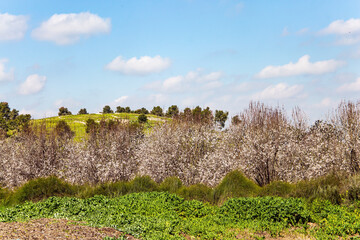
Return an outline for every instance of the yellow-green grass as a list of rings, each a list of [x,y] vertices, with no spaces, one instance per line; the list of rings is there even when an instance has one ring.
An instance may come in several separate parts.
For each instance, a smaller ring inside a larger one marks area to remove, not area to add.
[[[58,116],[40,119],[31,120],[33,124],[38,125],[45,124],[47,129],[53,129],[60,120],[65,120],[75,134],[74,140],[79,141],[86,136],[86,122],[88,119],[92,119],[96,122],[100,122],[102,120],[107,120],[137,122],[138,116],[141,114],[129,113],[123,113],[103,114],[94,114],[72,115]],[[145,125],[145,129],[149,129],[157,123],[165,122],[169,120],[169,118],[148,114],[148,121]]]

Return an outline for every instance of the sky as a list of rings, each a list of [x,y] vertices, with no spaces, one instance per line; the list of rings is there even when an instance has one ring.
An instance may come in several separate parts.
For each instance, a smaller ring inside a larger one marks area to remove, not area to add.
[[[297,106],[304,110],[310,120],[323,119],[342,101],[360,101],[360,0],[334,1],[311,0],[295,1],[281,0],[273,1],[243,0],[103,0],[54,1],[42,0],[0,0],[0,101],[7,101],[11,107],[30,114],[35,118],[43,118],[57,115],[59,107],[66,107],[75,114],[83,107],[91,113],[99,113],[106,104],[114,109],[118,106],[130,106],[132,110],[144,107],[150,110],[157,105],[165,109],[174,104],[180,108],[200,106],[229,111],[231,116],[242,112],[251,101],[259,101],[271,106],[282,106],[291,114],[291,109]]]

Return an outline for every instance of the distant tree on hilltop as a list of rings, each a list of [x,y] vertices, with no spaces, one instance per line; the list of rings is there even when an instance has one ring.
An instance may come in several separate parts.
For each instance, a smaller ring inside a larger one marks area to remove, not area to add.
[[[86,108],[83,108],[79,110],[78,115],[87,114],[89,113],[87,112]]]
[[[109,107],[111,106],[107,105],[105,106],[104,107],[102,113],[104,114],[108,114],[113,113],[113,110]]]
[[[72,115],[72,113],[67,109],[69,108],[61,107],[59,109],[58,116]]]

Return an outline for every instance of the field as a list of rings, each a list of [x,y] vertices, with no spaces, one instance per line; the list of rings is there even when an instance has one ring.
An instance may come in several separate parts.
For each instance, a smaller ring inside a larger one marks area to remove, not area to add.
[[[104,114],[98,113],[100,114],[91,114],[73,115],[69,115],[52,117],[41,119],[32,120],[32,124],[33,123],[37,125],[45,124],[47,128],[51,129],[54,128],[59,121],[64,120],[69,125],[71,129],[75,134],[75,140],[78,141],[85,137],[86,122],[88,119],[92,119],[98,123],[102,120],[110,120],[126,122],[137,122],[137,119],[140,114],[132,113],[122,113]],[[155,115],[147,114],[148,120],[145,127],[149,128],[156,123],[161,122],[168,120],[168,118],[164,117],[160,117]]]

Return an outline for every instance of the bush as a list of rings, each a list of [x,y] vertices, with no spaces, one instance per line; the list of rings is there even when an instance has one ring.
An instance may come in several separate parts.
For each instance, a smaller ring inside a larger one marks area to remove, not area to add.
[[[203,184],[197,184],[186,187],[186,186],[181,187],[177,192],[178,195],[188,200],[197,200],[205,202],[209,202],[212,203],[213,201],[213,190],[209,187]]]
[[[275,181],[261,188],[259,195],[262,196],[271,196],[288,197],[292,194],[291,193],[295,187],[295,186],[289,183],[280,181]]]
[[[94,187],[90,186],[83,186],[83,190],[78,194],[79,197],[84,198],[88,198],[92,197],[96,195],[102,195],[110,197],[116,197],[124,195],[130,192],[130,185],[128,182],[120,181],[121,182],[110,183],[106,183],[100,184]]]
[[[109,107],[111,106],[107,105],[103,107],[103,109],[102,113],[104,114],[108,114],[113,113],[113,110]]]
[[[360,200],[360,175],[354,175],[348,179],[347,188],[347,193],[346,197],[351,201],[356,201]]]
[[[56,125],[54,131],[56,135],[62,138],[67,138],[69,139],[73,137],[75,133],[71,130],[70,126],[64,120],[60,120]]]
[[[239,197],[245,197],[256,196],[260,189],[261,188],[252,181],[246,178],[240,171],[236,170],[227,174],[221,182],[214,190],[214,201],[217,202],[222,202],[228,199],[228,198]]]
[[[155,181],[154,181],[148,176],[136,176],[129,184],[130,192],[150,192],[158,190],[158,187]]]
[[[87,114],[89,113],[87,112],[86,108],[83,108],[79,110],[78,115]]]
[[[168,191],[170,193],[175,193],[182,187],[182,183],[180,179],[176,177],[169,177],[165,179],[164,180],[160,185],[159,187],[160,191]]]
[[[138,122],[141,123],[146,123],[148,120],[146,115],[144,114],[140,114],[138,117]]]
[[[26,201],[39,201],[48,198],[52,196],[60,196],[58,197],[67,196],[73,196],[76,192],[76,188],[73,186],[54,176],[43,178],[39,178],[29,181],[19,188],[10,196],[8,204],[17,204],[22,203]]]
[[[58,116],[72,115],[72,113],[67,109],[69,108],[61,107],[59,109]]]
[[[316,199],[322,199],[329,200],[334,203],[340,203],[341,198],[340,193],[340,188],[342,184],[342,180],[339,175],[335,174],[336,173],[331,173],[331,174],[314,179],[301,181],[296,184],[294,190],[291,195],[294,197],[302,198],[306,198],[312,201]]]

